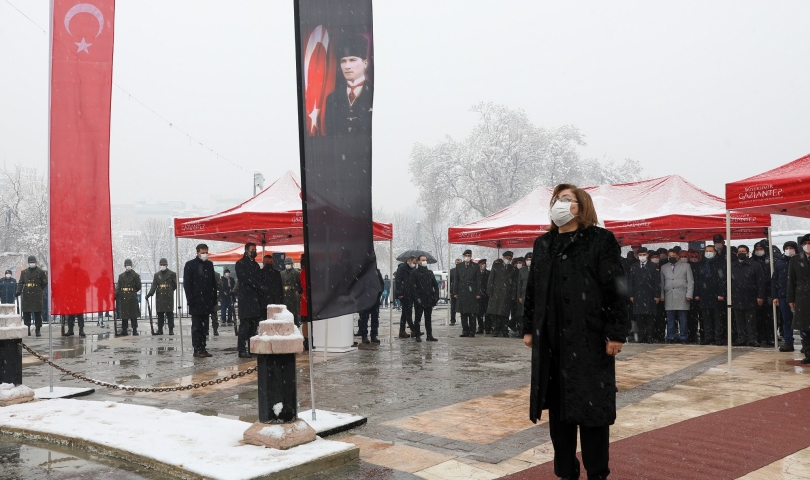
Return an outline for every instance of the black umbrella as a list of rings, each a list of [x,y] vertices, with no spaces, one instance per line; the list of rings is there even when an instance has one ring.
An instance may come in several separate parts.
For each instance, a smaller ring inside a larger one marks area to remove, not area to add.
[[[414,249],[412,250],[407,250],[403,252],[396,257],[396,260],[402,262],[406,261],[411,256],[418,258],[423,255],[427,257],[428,264],[434,264],[439,261],[435,258],[428,252],[421,250]]]

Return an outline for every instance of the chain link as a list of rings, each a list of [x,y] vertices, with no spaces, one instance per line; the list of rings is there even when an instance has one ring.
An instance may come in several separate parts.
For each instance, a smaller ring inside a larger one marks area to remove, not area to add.
[[[22,347],[31,354],[45,363],[68,375],[80,380],[108,388],[132,392],[172,392],[177,391],[190,390],[219,384],[245,376],[254,372],[258,369],[257,365],[229,376],[217,378],[217,379],[182,386],[166,387],[139,387],[120,385],[93,379],[81,374],[70,371],[54,363],[32,349],[23,342]]]

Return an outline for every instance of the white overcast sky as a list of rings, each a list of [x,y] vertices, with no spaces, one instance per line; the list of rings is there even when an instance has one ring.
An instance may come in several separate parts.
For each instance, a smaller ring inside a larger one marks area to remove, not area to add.
[[[810,153],[810,43],[807,36],[810,1],[627,1],[553,2],[533,0],[379,0],[375,2],[374,204],[393,211],[415,203],[417,193],[406,168],[413,143],[434,144],[446,135],[462,138],[477,120],[468,108],[481,100],[524,109],[535,124],[551,128],[573,123],[588,137],[582,156],[640,160],[648,177],[677,173],[712,193],[723,196],[725,183],[758,173]],[[259,169],[268,180],[299,166],[292,0],[118,0],[115,23],[114,82],[197,139],[247,170],[238,169],[188,139],[114,87],[112,108],[111,187],[114,204],[139,200],[183,200],[207,205],[212,195],[247,196],[252,192],[252,172]],[[0,155],[8,164],[21,163],[45,169],[47,152],[48,37],[6,2],[13,4],[43,28],[49,28],[47,0],[0,0]]]

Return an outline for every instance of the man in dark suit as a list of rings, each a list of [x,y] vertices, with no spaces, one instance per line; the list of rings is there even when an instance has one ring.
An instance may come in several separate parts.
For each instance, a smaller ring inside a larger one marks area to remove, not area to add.
[[[370,135],[372,123],[373,90],[366,77],[366,70],[368,66],[368,42],[364,37],[357,35],[346,38],[337,46],[337,54],[340,64],[340,70],[346,82],[345,85],[339,83],[334,91],[327,97],[325,117],[326,134],[330,136],[345,136],[363,134]]]
[[[216,308],[218,290],[213,263],[208,260],[208,245],[199,243],[196,248],[197,256],[186,263],[184,267],[183,284],[188,306],[192,319],[192,342],[195,358],[211,357],[212,355],[206,351],[206,337],[207,329],[206,324],[210,314]]]
[[[247,345],[253,331],[257,326],[259,320],[262,316],[262,308],[260,300],[262,291],[261,272],[259,265],[255,260],[257,253],[256,245],[248,242],[245,246],[245,252],[243,258],[236,262],[235,270],[239,283],[237,296],[238,300],[238,316],[240,322],[238,336],[238,354],[240,358],[251,358],[247,351]]]
[[[626,277],[628,284],[628,290],[632,305],[633,317],[637,325],[638,341],[642,343],[653,343],[652,334],[655,323],[657,305],[660,301],[660,273],[656,265],[649,261],[649,253],[647,247],[640,247],[637,251],[638,262],[631,265],[629,273]]]

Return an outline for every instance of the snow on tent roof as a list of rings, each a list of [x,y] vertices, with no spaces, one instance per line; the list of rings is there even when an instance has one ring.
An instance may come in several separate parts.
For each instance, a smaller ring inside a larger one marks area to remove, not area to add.
[[[726,184],[726,205],[729,210],[734,210],[804,217],[810,218],[810,154],[779,167],[739,181]]]
[[[725,202],[720,198],[702,190],[677,175],[673,175],[634,183],[584,187],[593,199],[600,222],[623,243],[653,243],[710,239],[715,233],[725,233]],[[548,212],[552,189],[545,187],[539,187],[507,208],[476,221],[457,227],[451,227],[448,232],[450,243],[471,244],[501,248],[516,247],[530,247],[536,238],[547,230],[549,222]],[[743,235],[756,236],[765,235],[770,222],[770,215],[754,215],[742,213],[733,215],[732,224],[736,236]]]

